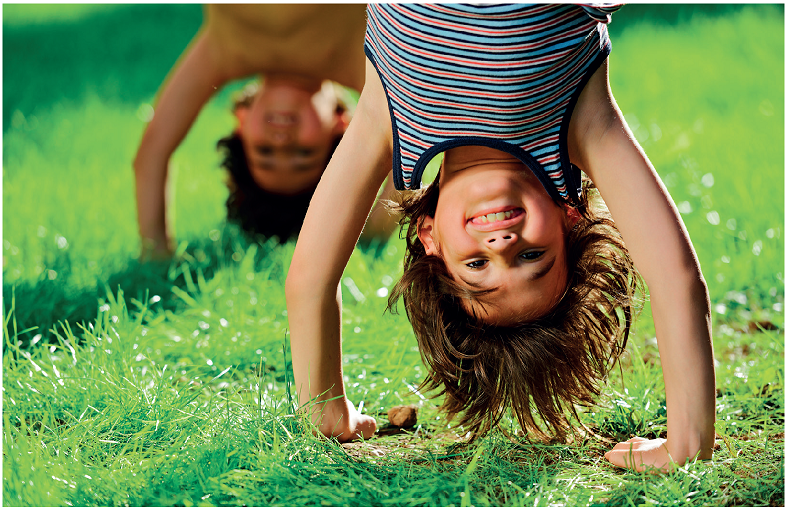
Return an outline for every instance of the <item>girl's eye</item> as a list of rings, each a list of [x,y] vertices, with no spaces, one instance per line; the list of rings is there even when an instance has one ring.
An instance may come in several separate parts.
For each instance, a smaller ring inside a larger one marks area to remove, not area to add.
[[[544,253],[543,251],[532,251],[528,252],[520,253],[519,257],[522,259],[527,260],[535,260],[541,257]]]
[[[467,263],[466,266],[472,269],[479,269],[483,267],[486,263],[488,261],[484,260],[478,260]]]

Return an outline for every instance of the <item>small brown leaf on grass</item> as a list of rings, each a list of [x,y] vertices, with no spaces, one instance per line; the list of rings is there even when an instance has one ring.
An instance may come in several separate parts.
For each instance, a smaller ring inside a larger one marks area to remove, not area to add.
[[[388,418],[391,424],[397,427],[406,428],[413,427],[417,422],[417,407],[414,405],[408,405],[406,406],[393,406],[388,412]]]

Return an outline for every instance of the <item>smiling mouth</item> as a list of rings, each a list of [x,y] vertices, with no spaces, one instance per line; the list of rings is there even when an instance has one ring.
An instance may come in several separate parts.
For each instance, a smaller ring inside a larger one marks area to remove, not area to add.
[[[520,208],[513,207],[495,211],[485,212],[474,217],[468,220],[469,223],[477,227],[481,227],[485,229],[494,229],[503,228],[517,223],[525,213],[524,209]]]

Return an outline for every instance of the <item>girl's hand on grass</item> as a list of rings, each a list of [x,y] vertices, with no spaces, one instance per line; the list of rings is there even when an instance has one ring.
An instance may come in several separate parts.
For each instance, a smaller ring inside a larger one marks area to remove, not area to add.
[[[357,439],[368,439],[375,434],[377,426],[375,419],[358,411],[349,400],[343,398],[328,402],[323,409],[323,413],[319,418],[318,428],[323,435],[334,438],[341,442],[348,442]]]
[[[340,435],[336,437],[339,442],[347,442],[356,439],[369,439],[375,434],[377,426],[376,421],[373,417],[360,413],[350,405],[350,418],[347,429]]]
[[[648,439],[639,437],[635,437],[627,441],[619,443],[611,450],[605,453],[605,458],[613,464],[619,467],[634,469],[639,472],[649,469],[657,469],[664,472],[670,471],[672,462],[667,448],[666,439]]]

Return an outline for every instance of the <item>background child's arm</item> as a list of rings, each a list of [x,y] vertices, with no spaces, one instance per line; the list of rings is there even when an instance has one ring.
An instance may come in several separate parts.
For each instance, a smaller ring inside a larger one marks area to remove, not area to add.
[[[666,390],[668,421],[668,441],[635,439],[621,444],[605,455],[615,465],[643,470],[647,466],[669,469],[669,459],[681,465],[698,455],[702,460],[711,458],[715,435],[715,384],[708,291],[687,231],[667,190],[627,126],[609,89],[606,62],[594,75],[580,96],[570,127],[570,158],[588,174],[598,188],[623,236],[635,264],[648,286]]]
[[[206,32],[201,30],[173,68],[160,91],[154,115],[145,130],[134,161],[138,223],[143,246],[142,257],[164,258],[171,255],[170,236],[167,228],[165,190],[169,159],[186,135],[198,114],[213,94],[233,77],[223,69],[223,61]]]
[[[386,100],[378,77],[372,65],[367,63],[366,81],[354,118],[325,171],[310,203],[287,276],[286,292],[294,377],[300,404],[305,407],[312,399],[326,403],[314,404],[308,408],[312,420],[323,434],[347,441],[360,436],[369,437],[375,432],[375,420],[356,411],[345,395],[342,373],[341,346],[341,295],[339,284],[343,272],[381,185],[391,168],[391,130]]]

